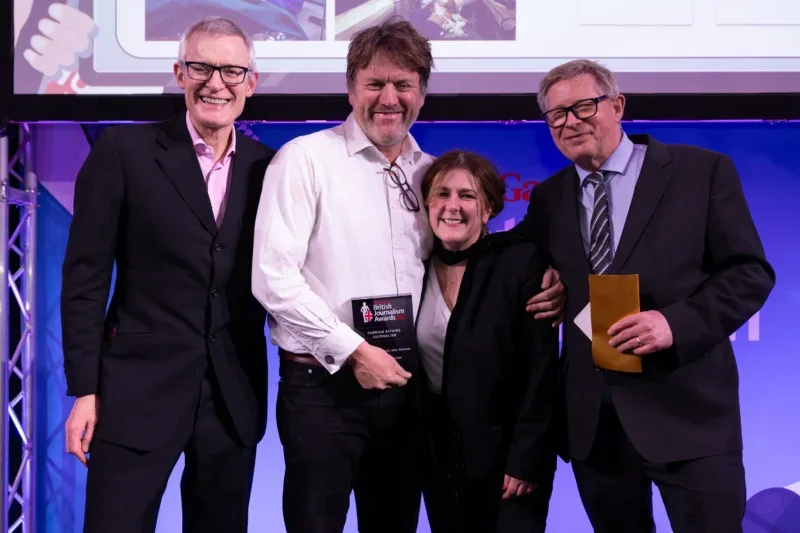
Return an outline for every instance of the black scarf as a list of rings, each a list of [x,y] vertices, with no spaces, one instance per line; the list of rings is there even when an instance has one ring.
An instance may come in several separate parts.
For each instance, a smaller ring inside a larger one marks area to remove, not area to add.
[[[479,239],[469,247],[463,250],[455,251],[445,249],[439,239],[435,238],[433,251],[433,255],[443,263],[448,266],[457,264],[470,258],[478,248],[483,238],[479,238]]]

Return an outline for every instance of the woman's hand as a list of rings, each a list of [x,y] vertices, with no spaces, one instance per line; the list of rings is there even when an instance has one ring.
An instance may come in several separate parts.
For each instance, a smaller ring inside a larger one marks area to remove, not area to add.
[[[514,478],[506,474],[504,478],[503,488],[504,492],[501,499],[509,499],[524,496],[529,494],[534,491],[538,485]]]

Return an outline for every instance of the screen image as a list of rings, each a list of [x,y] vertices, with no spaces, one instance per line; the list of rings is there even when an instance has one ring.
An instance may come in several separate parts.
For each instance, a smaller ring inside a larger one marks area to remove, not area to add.
[[[389,2],[383,2],[371,0],[336,0],[337,15],[335,23],[336,40],[349,40],[354,33],[364,28],[398,16],[410,21],[421,35],[432,41],[474,41],[495,40],[514,41],[516,37],[516,10],[517,0],[412,0]]]
[[[324,2],[307,2],[300,0],[279,0],[259,2],[251,2],[244,0],[202,0],[186,1],[164,0],[145,0],[145,41],[178,41],[186,27],[187,14],[191,9],[191,16],[198,17],[217,14],[221,16],[232,17],[248,32],[254,41],[276,41],[289,40],[293,41],[324,40],[324,20],[326,9]]]
[[[257,94],[341,94],[347,92],[344,77],[349,41],[358,30],[399,16],[409,21],[431,42],[435,64],[428,90],[442,94],[522,94],[535,92],[539,80],[550,68],[574,58],[597,59],[617,73],[623,91],[643,93],[731,93],[800,92],[800,3],[795,0],[760,0],[755,10],[751,0],[672,0],[668,2],[629,0],[69,0],[14,0],[14,94],[43,94],[132,95],[179,92],[172,73],[181,34],[186,27],[203,16],[215,15],[231,18],[253,37],[260,74]]]

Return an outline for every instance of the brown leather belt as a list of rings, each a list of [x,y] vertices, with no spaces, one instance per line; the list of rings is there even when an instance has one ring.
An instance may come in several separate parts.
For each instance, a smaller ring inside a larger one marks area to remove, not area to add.
[[[297,354],[287,351],[283,349],[279,349],[279,356],[287,360],[298,363],[303,364],[318,366],[322,366],[322,364],[313,356],[309,354]]]

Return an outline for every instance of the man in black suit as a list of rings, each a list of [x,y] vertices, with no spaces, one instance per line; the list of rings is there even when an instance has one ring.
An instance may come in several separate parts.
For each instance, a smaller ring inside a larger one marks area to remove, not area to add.
[[[655,532],[652,513],[652,483],[659,488],[674,532],[740,532],[746,498],[738,392],[738,371],[729,337],[762,307],[775,282],[774,271],[768,263],[747,206],[735,167],[729,157],[696,147],[662,144],[648,135],[627,137],[620,127],[625,101],[610,70],[590,61],[578,60],[554,68],[540,84],[539,103],[558,149],[573,163],[534,188],[526,219],[515,229],[540,243],[568,289],[562,359],[566,399],[570,455],[582,502],[596,532]],[[611,346],[642,357],[642,374],[605,371],[593,365],[591,342],[574,321],[589,301],[588,275],[593,274],[639,274],[641,312],[622,319],[609,330]]]
[[[235,131],[233,124],[256,85],[257,76],[252,40],[228,19],[208,18],[189,26],[182,40],[174,74],[184,92],[188,111],[164,123],[110,128],[100,134],[76,180],[74,212],[64,264],[61,313],[67,394],[77,397],[66,425],[67,450],[88,466],[84,532],[153,532],[166,483],[181,453],[186,455],[182,480],[183,532],[246,532],[249,498],[257,444],[266,426],[266,370],[265,311],[252,296],[250,286],[254,221],[264,173],[273,151]],[[110,305],[106,308],[114,264],[117,277]]]

